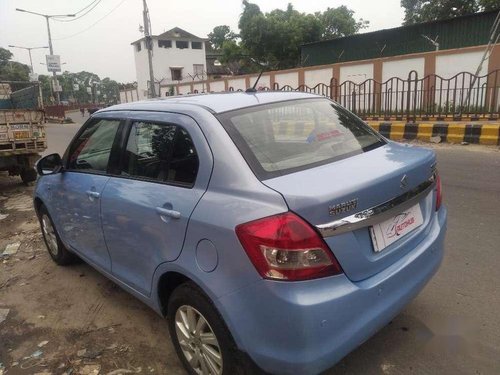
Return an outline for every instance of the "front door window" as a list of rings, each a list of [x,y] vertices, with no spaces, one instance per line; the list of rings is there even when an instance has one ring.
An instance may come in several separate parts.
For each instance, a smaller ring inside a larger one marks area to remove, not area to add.
[[[100,119],[89,126],[84,130],[73,144],[70,151],[68,163],[68,168],[75,170],[85,170],[106,173],[112,148],[114,141],[120,122],[117,120]]]

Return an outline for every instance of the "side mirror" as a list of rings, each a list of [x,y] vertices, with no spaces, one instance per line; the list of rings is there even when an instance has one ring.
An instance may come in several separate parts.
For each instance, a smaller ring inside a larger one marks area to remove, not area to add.
[[[63,169],[63,165],[62,160],[59,154],[55,153],[46,156],[40,159],[36,164],[36,169],[39,176],[48,175],[59,173]]]

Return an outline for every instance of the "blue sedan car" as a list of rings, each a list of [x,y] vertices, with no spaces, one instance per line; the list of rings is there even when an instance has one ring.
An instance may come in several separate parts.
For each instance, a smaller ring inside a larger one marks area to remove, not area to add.
[[[73,139],[63,157],[53,153],[40,160],[34,202],[49,254],[58,265],[67,265],[78,256],[166,318],[177,354],[190,374],[231,374],[258,369],[275,374],[315,374],[329,368],[384,326],[414,298],[435,273],[442,260],[447,213],[441,199],[441,186],[434,151],[388,141],[343,107],[323,97],[300,92],[241,92],[178,97],[119,105],[100,110],[87,121]]]

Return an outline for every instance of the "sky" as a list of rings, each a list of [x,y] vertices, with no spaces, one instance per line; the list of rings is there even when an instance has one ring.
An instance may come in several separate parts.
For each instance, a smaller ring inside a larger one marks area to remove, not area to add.
[[[139,25],[142,25],[142,0],[102,0],[87,16],[71,22],[62,22],[50,21],[54,53],[60,55],[64,70],[75,72],[84,70],[96,73],[102,78],[109,77],[120,82],[135,82],[135,67],[132,47],[130,43],[140,38]],[[45,14],[69,14],[77,12],[92,2],[92,0],[0,0],[0,47],[7,48],[14,54],[14,60],[29,64],[28,51],[14,48],[8,48],[8,44],[29,47],[48,46],[48,39],[45,18],[25,13],[14,11],[19,8]],[[233,30],[238,31],[238,20],[242,10],[241,0],[148,0],[153,34],[157,35],[176,26],[200,37],[206,37],[216,25],[229,25]],[[370,21],[370,26],[364,32],[401,26],[404,14],[398,0],[253,0],[265,12],[278,8],[285,9],[290,1],[298,11],[309,13],[324,10],[328,7],[347,6],[355,12],[355,18],[361,18]],[[32,50],[34,70],[39,74],[46,74],[45,59],[47,49]]]

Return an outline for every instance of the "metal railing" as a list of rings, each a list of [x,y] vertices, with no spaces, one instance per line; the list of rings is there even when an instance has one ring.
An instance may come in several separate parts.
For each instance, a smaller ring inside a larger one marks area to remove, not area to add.
[[[369,79],[359,83],[348,81],[338,84],[337,78],[332,78],[329,83],[320,83],[312,87],[305,85],[294,88],[288,85],[280,87],[278,83],[273,85],[273,90],[310,92],[326,96],[338,102],[364,119],[404,120],[411,121],[434,118],[437,120],[470,118],[472,120],[489,119],[498,119],[500,111],[500,70],[495,70],[485,75],[477,76],[469,72],[461,72],[450,78],[444,78],[433,73],[420,79],[416,71],[411,71],[406,79],[395,77],[390,78],[384,82],[378,82],[373,79]]]

